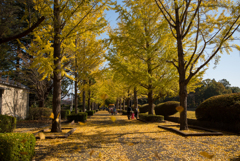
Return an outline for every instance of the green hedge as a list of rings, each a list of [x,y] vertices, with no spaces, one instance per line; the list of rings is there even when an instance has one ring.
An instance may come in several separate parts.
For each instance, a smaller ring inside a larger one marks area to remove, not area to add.
[[[67,116],[71,114],[71,111],[69,110],[61,110],[61,119],[67,119]]]
[[[13,131],[16,127],[16,122],[17,122],[16,118],[11,116],[5,115],[0,115],[0,133],[9,132],[13,132]]]
[[[28,118],[28,119],[33,120],[47,119],[51,119],[48,117],[51,115],[52,111],[52,109],[44,107],[30,107]]]
[[[5,134],[0,134],[0,160],[3,161],[31,161],[35,154],[35,148],[36,140],[33,134],[27,133],[3,133]]]
[[[160,115],[152,115],[151,113],[151,115],[140,113],[139,115],[139,119],[144,121],[151,122],[159,122],[164,121],[164,116]]]
[[[215,96],[211,97],[207,99],[199,105],[195,111],[196,116],[197,120],[202,121],[209,121],[216,122],[233,124],[238,123],[240,122],[240,93],[235,93],[231,94]]]
[[[122,115],[127,115],[127,111],[126,110],[122,110]]]
[[[140,107],[139,108],[139,113],[145,113],[149,111],[149,104],[145,104]],[[153,104],[153,107],[155,107],[155,104]]]
[[[78,121],[85,122],[87,119],[88,113],[84,112],[80,112],[77,114],[72,114],[67,116],[67,120],[69,121],[73,121],[73,119],[76,123]]]
[[[89,115],[87,116],[94,116],[92,115],[96,112],[93,110],[91,111],[87,111],[85,112]]]
[[[156,106],[155,109],[155,114],[158,115],[163,115],[165,117],[176,114],[178,111],[177,112],[176,107],[180,106],[180,102],[174,101],[169,101],[167,102],[161,103]]]

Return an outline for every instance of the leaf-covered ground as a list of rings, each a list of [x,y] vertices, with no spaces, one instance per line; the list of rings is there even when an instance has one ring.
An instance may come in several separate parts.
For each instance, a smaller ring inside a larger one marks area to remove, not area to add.
[[[192,161],[203,160],[209,160],[210,157],[213,160],[240,160],[240,136],[224,133],[224,136],[212,136],[190,137],[186,138],[158,127],[159,124],[164,125],[175,124],[170,122],[162,123],[146,123],[136,120],[127,120],[127,116],[115,115],[116,121],[105,111],[100,111],[88,120],[86,124],[62,124],[62,127],[77,127],[76,131],[66,139],[57,139],[37,140],[35,149],[36,153],[35,160],[78,160],[103,161],[107,160],[109,161],[118,160],[127,161],[162,160],[166,161],[171,160],[177,161],[186,160]]]

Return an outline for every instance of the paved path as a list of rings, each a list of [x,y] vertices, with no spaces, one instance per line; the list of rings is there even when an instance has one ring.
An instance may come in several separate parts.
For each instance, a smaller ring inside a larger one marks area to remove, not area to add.
[[[120,160],[124,161],[153,160],[161,160],[165,161],[172,160],[176,161],[187,160],[191,161],[200,160],[210,160],[206,157],[212,157],[212,160],[240,160],[240,137],[235,135],[192,137],[185,138],[176,134],[157,127],[160,123],[151,123],[147,124],[137,120],[127,120],[127,116],[118,115],[114,116],[116,119],[115,123],[111,119],[112,115],[105,111],[99,111],[88,120],[86,124],[62,125],[62,127],[77,127],[77,130],[70,136],[66,139],[38,140],[36,147],[36,156],[35,160],[73,160],[84,161],[88,160],[101,161],[106,161]],[[161,123],[161,125],[166,124],[172,124],[169,122],[165,123]],[[210,155],[205,155],[200,152],[205,152]]]

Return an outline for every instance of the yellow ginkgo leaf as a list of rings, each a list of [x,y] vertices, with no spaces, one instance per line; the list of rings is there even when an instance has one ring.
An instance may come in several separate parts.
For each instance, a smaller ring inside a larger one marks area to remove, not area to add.
[[[215,156],[213,155],[212,155],[204,151],[202,152],[199,153],[199,154],[209,159],[211,159]]]
[[[109,118],[113,121],[111,122],[115,122],[116,121],[116,117],[112,116]]]
[[[129,146],[133,146],[135,144],[133,143],[128,143]]]
[[[154,152],[155,157],[159,159],[160,161],[160,158],[157,151]]]
[[[184,109],[182,106],[178,106],[177,108],[176,106],[176,110],[181,113]]]
[[[59,119],[60,113],[58,113],[57,118],[58,119]]]
[[[91,157],[94,152],[94,150],[91,150],[90,155],[90,159]]]
[[[99,152],[99,158],[103,157],[102,156],[101,152]]]
[[[41,140],[45,139],[45,134],[41,132],[40,134],[39,132],[39,136]]]
[[[79,122],[79,125],[83,125],[81,126],[85,125],[85,123]]]
[[[55,114],[51,113],[50,118],[53,119],[54,119],[54,115]]]

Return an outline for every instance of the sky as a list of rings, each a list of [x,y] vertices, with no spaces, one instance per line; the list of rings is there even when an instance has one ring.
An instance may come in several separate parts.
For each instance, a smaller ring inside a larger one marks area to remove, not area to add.
[[[204,76],[203,75],[203,79],[214,79],[217,81],[224,79],[228,80],[231,85],[231,86],[235,86],[240,87],[240,52],[235,49],[232,50],[234,51],[229,54],[231,55],[229,55],[225,52],[222,53],[224,54],[219,54],[221,57],[219,62],[214,69],[214,60],[210,61],[210,64]],[[115,11],[106,11],[106,18],[110,23],[111,27],[113,28],[117,27],[117,21],[118,13],[115,13]],[[123,4],[121,2],[121,0],[117,0],[118,5],[119,4]],[[107,38],[107,35],[104,35],[103,38]],[[239,40],[237,43],[239,44]]]

